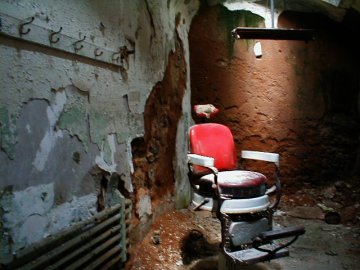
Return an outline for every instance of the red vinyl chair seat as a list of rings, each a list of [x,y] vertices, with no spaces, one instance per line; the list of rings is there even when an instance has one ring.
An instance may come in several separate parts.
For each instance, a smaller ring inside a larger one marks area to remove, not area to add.
[[[222,171],[218,173],[218,184],[220,193],[226,197],[241,199],[239,198],[252,198],[261,196],[265,194],[266,190],[265,184],[267,179],[263,174],[255,172],[250,171],[238,170],[232,171]],[[208,174],[199,178],[197,182],[199,186],[203,186],[203,190],[207,187],[208,191],[211,187],[214,182],[214,174]]]
[[[265,183],[268,179],[262,174],[257,172],[241,170],[235,170],[233,171],[222,171],[218,173],[218,184],[220,187],[231,188],[249,188],[261,185]],[[214,183],[214,174],[208,174],[203,176],[199,179],[199,184],[207,182]]]

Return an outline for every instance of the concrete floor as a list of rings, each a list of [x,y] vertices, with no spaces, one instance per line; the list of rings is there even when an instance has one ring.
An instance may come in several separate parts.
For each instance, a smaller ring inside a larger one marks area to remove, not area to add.
[[[217,270],[219,261],[218,252],[218,247],[220,240],[220,226],[218,220],[214,218],[206,211],[193,211],[185,209],[168,213],[160,217],[145,239],[137,247],[126,269],[147,270]],[[354,270],[359,269],[360,249],[360,227],[353,225],[346,226],[341,224],[337,225],[331,225],[320,219],[310,218],[300,218],[291,216],[289,211],[282,210],[278,212],[274,219],[275,226],[303,225],[306,229],[306,233],[299,238],[290,248],[290,256],[267,262],[240,268],[242,270],[303,270],[307,269],[316,270]],[[202,233],[204,237],[197,237],[188,242],[188,255],[184,250],[184,239],[194,230]],[[160,243],[154,244],[153,239],[155,234],[159,235]],[[312,208],[302,207],[302,211],[310,213]],[[194,254],[200,251],[203,254]]]
[[[360,228],[356,226],[332,225],[328,224],[321,220],[311,219],[302,219],[289,217],[285,216],[276,217],[277,222],[284,225],[291,224],[302,224],[306,229],[306,233],[297,240],[290,248],[290,256],[275,261],[282,267],[278,269],[288,269],[301,270],[305,269],[320,270],[353,270],[360,269],[359,263],[360,255]]]
[[[356,226],[332,225],[328,224],[321,220],[296,218],[288,216],[283,211],[283,215],[275,217],[275,222],[276,226],[303,225],[306,229],[306,233],[300,237],[294,244],[290,246],[290,256],[271,261],[272,262],[259,263],[254,265],[236,268],[236,270],[302,270],[306,269],[317,270],[353,270],[360,269],[359,263],[360,255],[360,228]],[[212,258],[204,258],[188,268],[194,270],[217,269],[218,257]]]
[[[354,181],[339,181],[322,185],[303,184],[300,188],[286,187],[279,208],[274,215],[274,227],[282,226],[301,225],[305,227],[306,233],[300,237],[296,242],[289,247],[290,256],[238,269],[244,270],[360,270],[360,180],[354,177]],[[130,259],[125,270],[218,270],[219,258],[219,245],[221,240],[219,220],[213,217],[209,211],[192,211],[191,205],[189,209],[173,210],[157,217],[150,231],[142,241],[133,246]],[[327,220],[329,210],[339,214],[340,219]]]

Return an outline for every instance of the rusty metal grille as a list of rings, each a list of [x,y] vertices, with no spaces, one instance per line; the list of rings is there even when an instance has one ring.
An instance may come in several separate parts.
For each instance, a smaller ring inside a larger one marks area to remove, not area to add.
[[[127,257],[128,235],[128,227],[131,211],[131,203],[128,199],[121,202],[96,214],[90,219],[74,225],[67,229],[45,239],[40,242],[19,251],[6,263],[1,265],[0,269],[59,269],[63,270],[78,269],[122,269]]]

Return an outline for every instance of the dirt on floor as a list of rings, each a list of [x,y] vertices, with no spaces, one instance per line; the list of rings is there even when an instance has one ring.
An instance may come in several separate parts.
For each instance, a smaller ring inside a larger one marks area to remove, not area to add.
[[[340,269],[349,270],[360,269],[358,262],[360,258],[360,193],[357,187],[341,182],[329,186],[317,187],[305,186],[297,191],[293,191],[283,195],[281,205],[274,217],[274,227],[282,227],[292,225],[303,225],[307,231],[290,247],[290,256],[272,261],[253,265],[245,269],[291,269],[336,270]],[[132,247],[130,258],[126,266],[126,270],[192,270],[202,269],[215,270],[218,266],[218,258],[220,239],[220,222],[208,211],[193,211],[190,205],[189,209],[174,210],[163,215],[154,222],[151,230],[140,244]]]

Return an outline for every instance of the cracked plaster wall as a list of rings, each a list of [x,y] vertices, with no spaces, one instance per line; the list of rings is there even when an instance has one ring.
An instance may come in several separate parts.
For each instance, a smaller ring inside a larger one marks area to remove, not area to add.
[[[99,191],[99,174],[119,174],[127,192],[133,192],[131,177],[132,170],[131,141],[135,138],[144,136],[144,110],[147,99],[155,84],[162,81],[170,52],[175,49],[176,32],[182,41],[186,64],[189,71],[189,53],[187,36],[191,21],[198,8],[198,1],[102,1],[98,0],[64,1],[12,1],[0,0],[1,12],[20,19],[35,16],[34,24],[49,29],[63,28],[62,33],[74,37],[88,36],[98,46],[115,50],[124,45],[135,50],[135,54],[129,56],[125,69],[119,69],[109,65],[22,41],[0,36],[1,64],[0,127],[0,158],[1,254],[3,256],[40,239],[72,223],[90,217],[96,207],[96,195]],[[190,81],[187,73],[186,87],[182,102],[182,116],[177,124],[176,151],[173,162],[176,184],[175,198],[183,196],[184,190],[188,192],[185,162],[187,147],[185,134],[190,121]],[[151,208],[151,200],[142,200],[138,212],[148,215]],[[180,23],[175,25],[175,16],[180,16]],[[14,214],[18,209],[26,209],[20,214]],[[33,235],[26,237],[27,231]],[[28,203],[35,206],[28,208]]]

